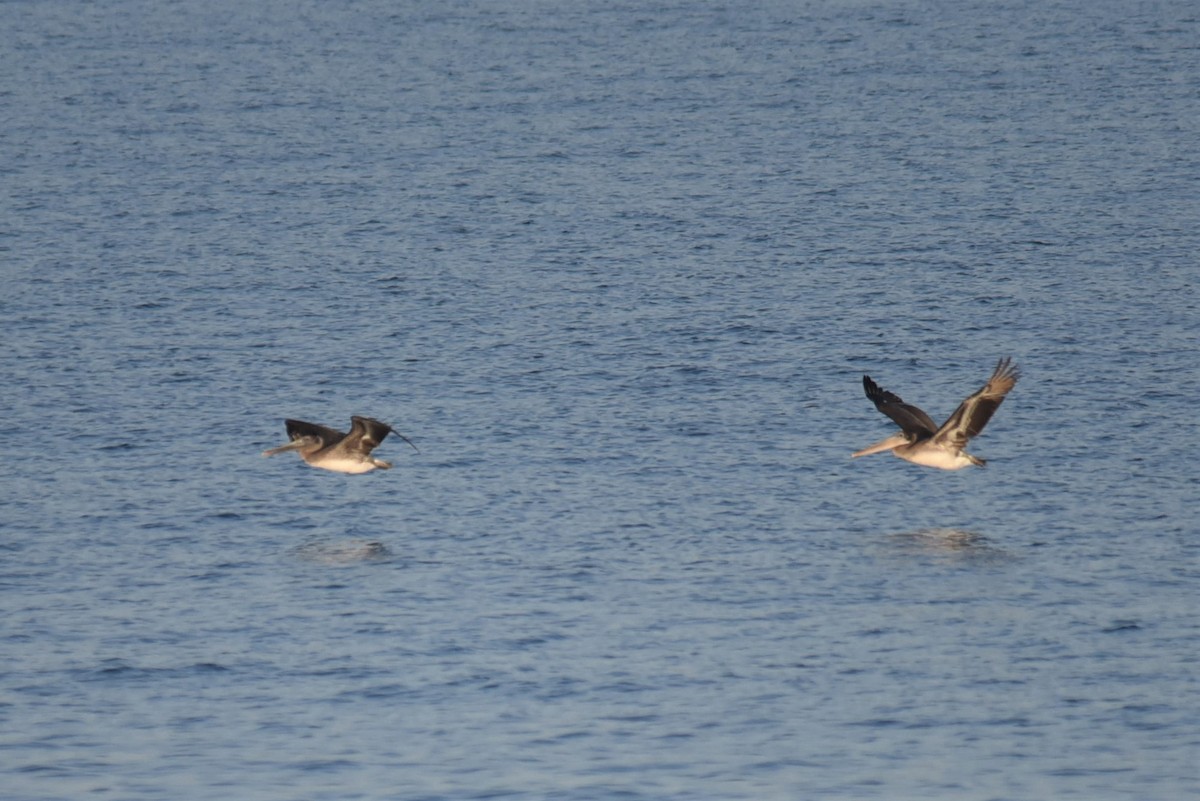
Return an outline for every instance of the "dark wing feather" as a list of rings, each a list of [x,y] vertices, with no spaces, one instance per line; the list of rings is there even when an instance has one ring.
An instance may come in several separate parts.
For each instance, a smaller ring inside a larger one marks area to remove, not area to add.
[[[333,429],[299,420],[287,419],[285,423],[290,440],[295,440],[307,437],[319,440],[326,446],[340,441],[345,435],[341,432]]]
[[[933,435],[937,430],[937,425],[926,413],[917,407],[904,403],[900,397],[879,387],[869,376],[863,375],[863,386],[867,397],[873,402],[877,409],[899,425],[905,434],[921,438]]]
[[[1007,394],[1015,385],[1020,375],[1016,366],[1011,364],[1011,358],[1004,358],[999,360],[993,373],[986,384],[978,391],[963,401],[955,411],[938,430],[935,436],[935,441],[948,443],[959,449],[964,448],[969,440],[977,435],[982,431],[1002,402]]]
[[[385,437],[392,431],[390,426],[372,418],[353,416],[351,429],[347,436],[347,446],[351,447],[365,455],[369,453],[382,442]]]
[[[410,439],[386,424],[372,418],[353,416],[350,436],[361,430],[363,437],[362,453],[368,453],[381,442],[390,433],[406,442],[415,451],[420,451]]]

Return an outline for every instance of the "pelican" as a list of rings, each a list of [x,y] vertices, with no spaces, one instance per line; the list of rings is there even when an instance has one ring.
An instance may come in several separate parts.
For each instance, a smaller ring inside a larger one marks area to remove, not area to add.
[[[999,360],[990,378],[982,388],[964,400],[953,413],[940,427],[921,409],[903,402],[900,397],[879,387],[869,376],[863,375],[863,384],[866,395],[880,411],[900,426],[902,431],[852,454],[857,457],[890,450],[895,456],[915,464],[947,470],[957,470],[971,465],[984,466],[986,461],[964,452],[968,441],[980,433],[1019,378],[1019,371],[1008,357]]]
[[[392,463],[370,456],[371,452],[390,433],[394,433],[416,450],[416,446],[405,436],[396,432],[388,425],[372,418],[353,416],[351,430],[346,433],[322,426],[302,421],[290,419],[285,420],[287,432],[291,441],[285,445],[264,451],[263,455],[269,457],[286,451],[297,450],[305,462],[312,466],[336,472],[355,474],[365,473],[375,469],[391,469]]]

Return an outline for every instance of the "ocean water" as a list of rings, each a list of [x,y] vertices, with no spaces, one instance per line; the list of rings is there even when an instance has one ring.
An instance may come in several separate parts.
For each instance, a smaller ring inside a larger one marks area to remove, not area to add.
[[[1197,470],[1200,16],[1193,2],[797,2],[632,4],[517,2],[178,3],[7,2],[0,42],[0,365],[5,422],[0,442],[0,779],[6,799],[580,799],[1178,799],[1200,796],[1200,561]],[[851,453],[892,430],[861,393],[863,373],[941,419],[1009,354],[1024,376],[972,449],[990,465],[952,473]],[[260,452],[285,441],[285,416],[344,427],[353,413],[386,419],[420,448],[389,438],[378,450],[396,469],[346,477]]]

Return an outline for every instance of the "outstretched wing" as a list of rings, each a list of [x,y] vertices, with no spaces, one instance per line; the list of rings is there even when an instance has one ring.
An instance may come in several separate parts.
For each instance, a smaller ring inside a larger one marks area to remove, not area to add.
[[[362,437],[360,446],[361,452],[365,455],[377,446],[390,433],[394,434],[412,447],[414,451],[420,451],[411,440],[388,425],[372,418],[353,416],[352,421],[352,427],[348,437],[352,437],[357,433],[361,433]]]
[[[382,442],[387,435],[392,432],[392,428],[386,424],[372,418],[353,416],[351,429],[347,436],[345,445],[365,455],[369,453]]]
[[[965,447],[967,442],[981,432],[1019,378],[1019,372],[1016,366],[1011,363],[1011,359],[1007,357],[999,360],[993,373],[984,387],[963,401],[955,411],[936,432],[935,442],[948,444],[958,449]]]
[[[912,405],[904,403],[900,397],[879,387],[869,376],[863,375],[863,385],[866,395],[874,404],[877,409],[897,423],[906,434],[915,439],[931,436],[937,431],[937,425],[924,411]]]
[[[342,439],[345,435],[341,432],[333,429],[299,420],[287,419],[285,423],[287,432],[292,441],[304,438],[311,438],[319,441],[325,445],[329,445]]]

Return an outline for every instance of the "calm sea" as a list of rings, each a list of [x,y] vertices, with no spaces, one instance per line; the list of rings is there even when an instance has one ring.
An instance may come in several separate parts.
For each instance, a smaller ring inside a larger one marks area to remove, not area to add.
[[[1195,405],[1200,393],[1200,10],[1189,0],[699,2],[203,2],[4,2],[0,49],[0,275],[0,778],[6,801],[377,800],[666,801],[1176,799],[1200,797],[1200,476]],[[1025,375],[972,450],[990,465],[953,474],[850,453],[893,430],[861,393],[863,373],[941,419],[1008,354]],[[261,450],[285,442],[285,416],[344,427],[353,413],[386,419],[421,449],[390,438],[378,451],[395,470],[337,476]]]

